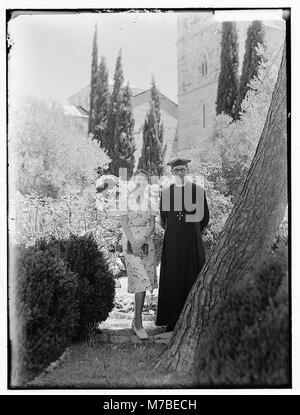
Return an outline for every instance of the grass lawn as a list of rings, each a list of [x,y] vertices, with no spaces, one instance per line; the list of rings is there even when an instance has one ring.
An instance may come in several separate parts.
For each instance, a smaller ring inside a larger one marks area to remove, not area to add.
[[[69,346],[67,355],[55,370],[40,375],[32,382],[27,385],[27,387],[38,388],[100,388],[107,389],[120,388],[124,389],[131,388],[135,389],[152,388],[187,388],[192,387],[191,382],[185,377],[184,379],[179,377],[175,374],[160,374],[155,370],[150,367],[166,345],[159,344],[114,344],[106,343],[92,346],[85,343]]]

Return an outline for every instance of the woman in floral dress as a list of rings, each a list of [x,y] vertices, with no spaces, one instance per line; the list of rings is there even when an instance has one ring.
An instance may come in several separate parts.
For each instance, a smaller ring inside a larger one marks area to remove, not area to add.
[[[155,228],[155,217],[158,211],[154,206],[154,200],[150,197],[149,178],[148,173],[143,170],[137,170],[134,175],[135,189],[129,193],[127,204],[127,211],[121,213],[121,222],[123,231],[122,244],[124,254],[128,280],[128,293],[135,293],[135,312],[132,324],[132,329],[139,338],[144,339],[148,338],[147,333],[142,324],[142,311],[147,290],[152,292],[157,286],[156,266],[154,245],[151,236]],[[128,252],[128,240],[132,248],[132,253]]]

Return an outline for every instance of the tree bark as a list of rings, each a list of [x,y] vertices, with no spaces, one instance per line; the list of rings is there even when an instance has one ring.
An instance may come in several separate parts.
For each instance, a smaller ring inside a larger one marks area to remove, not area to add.
[[[284,47],[281,64],[267,117],[258,145],[242,190],[221,234],[218,242],[208,261],[196,281],[187,299],[167,348],[161,355],[155,365],[157,369],[165,371],[172,370],[179,372],[190,372],[193,366],[196,351],[202,339],[202,335],[211,315],[217,311],[217,307],[222,301],[233,284],[242,277],[250,277],[255,272],[262,261],[274,238],[285,212],[287,201],[287,122],[286,99],[286,52]]]

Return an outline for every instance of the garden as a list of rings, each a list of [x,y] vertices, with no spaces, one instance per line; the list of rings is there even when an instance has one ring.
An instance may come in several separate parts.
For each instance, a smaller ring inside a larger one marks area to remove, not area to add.
[[[154,332],[149,342],[123,343],[103,341],[104,324],[113,320],[123,320],[127,330],[134,312],[134,296],[126,292],[126,272],[121,244],[120,217],[101,210],[96,185],[98,179],[106,173],[114,174],[120,167],[127,167],[132,176],[134,168],[133,124],[128,87],[120,89],[123,78],[120,54],[117,59],[114,90],[106,99],[106,113],[101,115],[104,122],[90,116],[89,135],[82,122],[66,115],[59,104],[46,102],[31,97],[20,96],[13,100],[10,111],[9,151],[10,178],[9,183],[9,295],[12,368],[10,382],[13,387],[44,388],[90,387],[99,388],[129,388],[233,386],[287,386],[289,377],[289,347],[288,208],[275,237],[269,244],[266,255],[259,268],[238,277],[228,290],[220,282],[220,291],[226,291],[227,295],[204,327],[203,341],[197,346],[192,370],[184,377],[175,371],[156,370],[155,363],[169,345],[163,334]],[[203,235],[207,258],[211,257],[224,235],[223,231],[242,191],[265,124],[280,64],[270,66],[275,51],[257,48],[257,54],[262,56],[255,75],[249,80],[247,92],[239,104],[240,114],[221,111],[216,117],[213,132],[201,146],[183,150],[181,156],[192,159],[190,173],[203,176],[210,213],[210,222]],[[151,86],[151,101],[144,125],[142,154],[138,165],[159,176],[165,173],[163,134],[157,89],[153,80]],[[157,300],[157,290],[147,294],[143,312],[145,322],[153,329]],[[158,274],[164,233],[158,215],[153,236]],[[104,60],[93,82],[96,86],[107,81]],[[121,126],[116,121],[116,110],[123,122]],[[108,137],[113,137],[114,147]]]

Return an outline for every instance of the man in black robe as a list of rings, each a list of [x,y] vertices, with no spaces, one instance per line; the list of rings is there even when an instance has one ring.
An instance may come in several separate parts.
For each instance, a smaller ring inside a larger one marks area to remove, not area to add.
[[[167,331],[173,331],[188,295],[196,279],[205,263],[205,252],[202,240],[202,233],[209,221],[209,212],[205,192],[203,187],[186,179],[188,171],[187,163],[191,160],[177,158],[169,163],[175,176],[175,183],[162,191],[160,202],[161,225],[165,230],[161,261],[156,326],[167,325]]]

